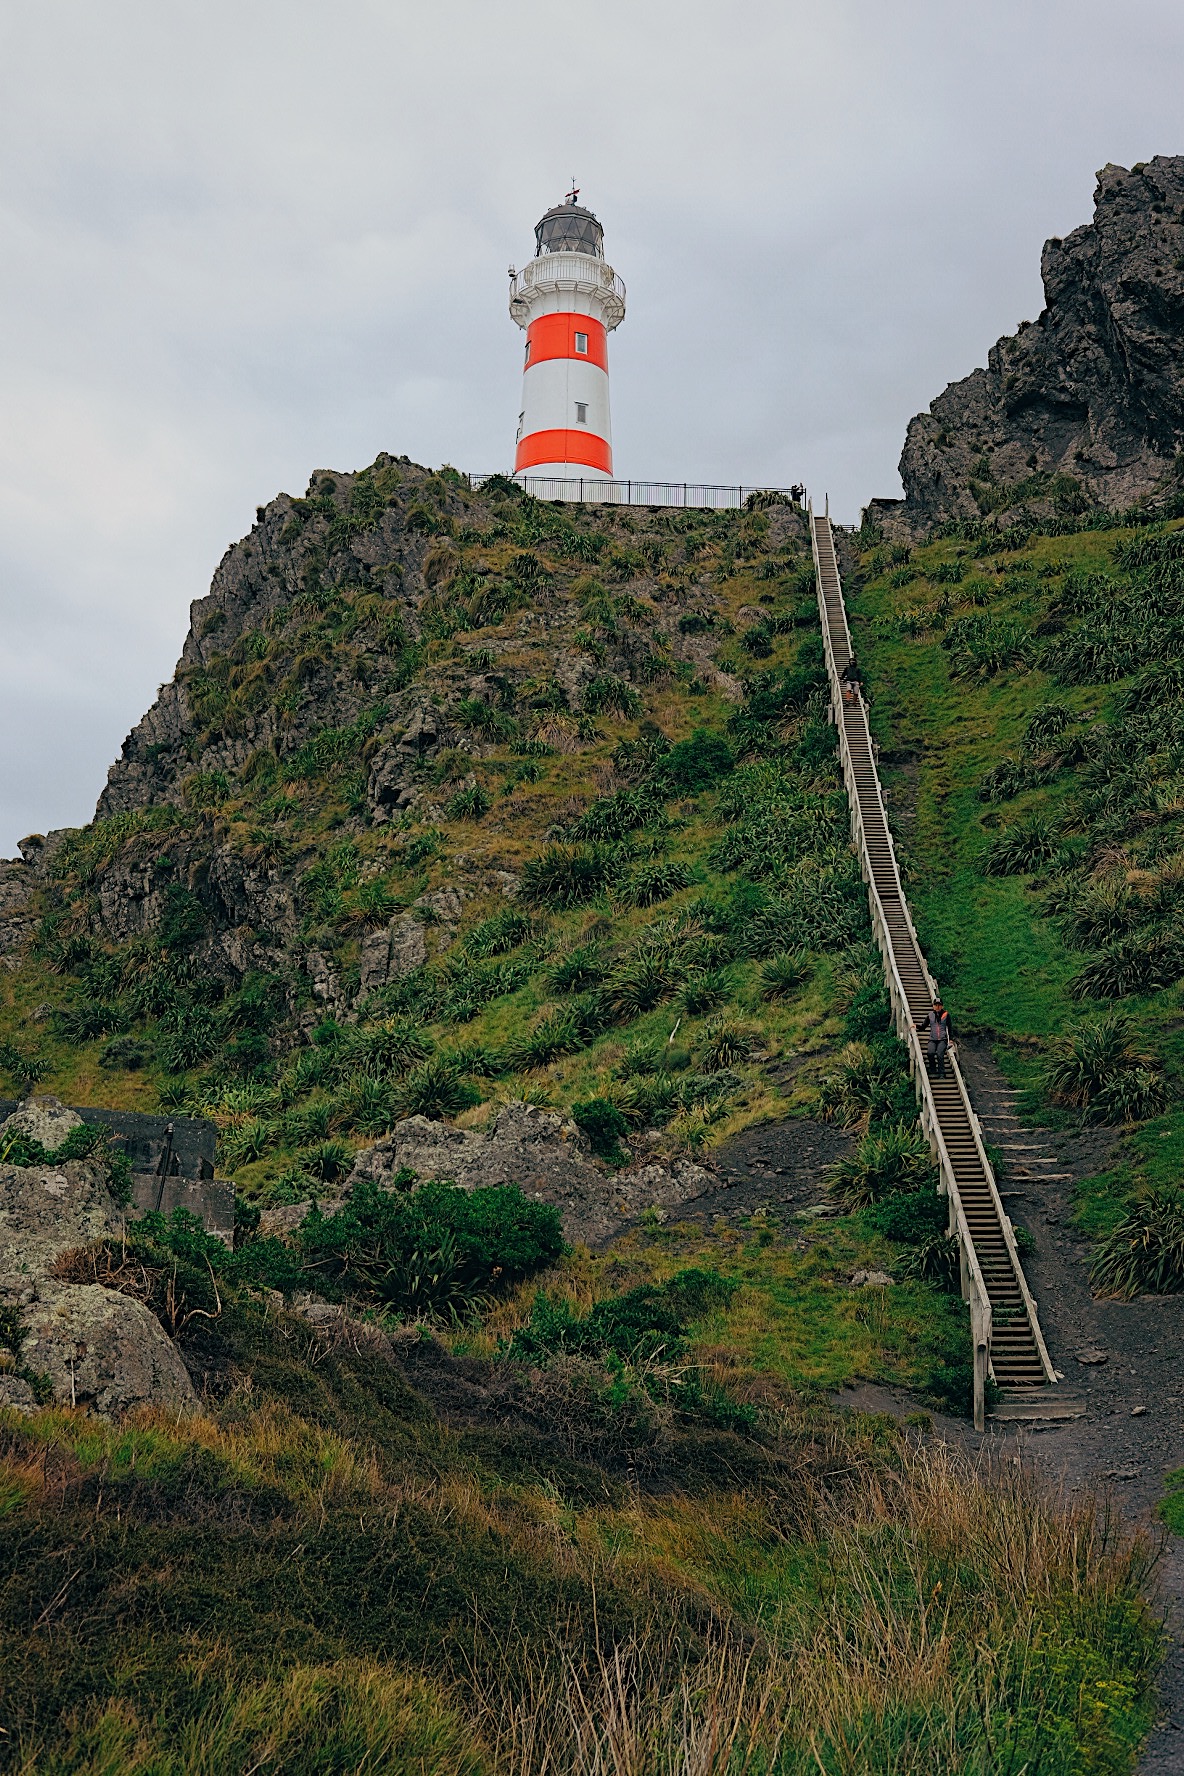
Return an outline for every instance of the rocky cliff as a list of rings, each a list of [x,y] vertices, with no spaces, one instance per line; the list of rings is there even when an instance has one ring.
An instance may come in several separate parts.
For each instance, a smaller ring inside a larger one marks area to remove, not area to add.
[[[942,520],[1019,513],[1080,515],[1095,507],[1116,510],[1181,487],[1184,438],[1184,157],[1158,157],[1130,170],[1108,164],[1098,175],[1093,222],[1046,243],[1041,263],[1046,305],[1036,320],[995,344],[985,368],[952,385],[910,423],[899,468],[906,493],[903,507],[876,501],[871,514],[914,536]]]

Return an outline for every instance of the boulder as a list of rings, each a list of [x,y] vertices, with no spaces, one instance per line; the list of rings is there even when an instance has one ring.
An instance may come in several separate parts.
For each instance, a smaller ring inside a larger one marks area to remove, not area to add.
[[[7,1134],[21,1133],[37,1141],[49,1151],[53,1151],[64,1142],[72,1129],[82,1126],[82,1118],[51,1095],[40,1098],[28,1097],[2,1123]]]
[[[140,1300],[96,1284],[70,1284],[38,1279],[36,1299],[21,1310],[25,1336],[20,1359],[26,1370],[49,1376],[56,1403],[90,1406],[103,1417],[114,1418],[135,1406],[150,1405],[181,1412],[196,1412],[200,1405],[179,1352],[154,1315]]]
[[[35,1396],[29,1383],[14,1373],[0,1373],[0,1408],[6,1407],[29,1412],[36,1410],[37,1404]]]
[[[423,966],[427,958],[427,946],[423,924],[411,914],[403,914],[392,920],[387,926],[367,934],[361,944],[359,953],[360,975],[360,991],[363,996],[380,988],[392,980],[401,979]]]
[[[121,1231],[123,1221],[98,1168],[80,1160],[57,1167],[0,1165],[0,1295],[24,1288],[26,1281],[46,1273],[61,1252]]]
[[[650,1164],[610,1174],[593,1161],[587,1139],[574,1123],[549,1110],[519,1101],[509,1102],[486,1131],[464,1130],[419,1116],[404,1118],[386,1137],[360,1154],[347,1182],[347,1191],[361,1178],[392,1188],[395,1173],[406,1167],[421,1181],[442,1178],[466,1188],[514,1183],[532,1198],[558,1206],[568,1240],[603,1245],[647,1207],[675,1208],[712,1190],[716,1180],[707,1169],[686,1160]]]
[[[25,1374],[0,1373],[0,1404],[30,1409],[35,1401],[26,1374],[48,1376],[55,1403],[87,1405],[109,1418],[136,1405],[154,1405],[177,1411],[197,1411],[199,1403],[177,1348],[151,1311],[140,1300],[94,1283],[70,1284],[51,1275],[55,1260],[68,1251],[123,1232],[124,1219],[98,1166],[77,1159],[58,1166],[0,1165],[0,1304],[19,1312],[19,1352],[11,1359]],[[4,1133],[21,1131],[54,1151],[81,1119],[52,1098],[28,1099],[0,1125]]]

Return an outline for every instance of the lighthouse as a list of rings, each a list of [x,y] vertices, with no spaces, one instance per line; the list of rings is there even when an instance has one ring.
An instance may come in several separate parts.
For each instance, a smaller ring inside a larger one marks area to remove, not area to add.
[[[523,390],[517,432],[515,477],[559,479],[574,485],[561,491],[569,497],[580,498],[581,482],[610,480],[613,475],[609,397],[607,338],[625,317],[625,288],[603,256],[603,230],[594,213],[578,204],[579,191],[574,186],[563,203],[547,211],[535,228],[536,256],[520,271],[510,270],[510,314],[526,334]]]

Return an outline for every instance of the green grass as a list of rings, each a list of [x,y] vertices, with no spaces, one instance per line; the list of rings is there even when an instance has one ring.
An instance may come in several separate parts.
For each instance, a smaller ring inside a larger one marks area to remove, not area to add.
[[[1165,1478],[1165,1496],[1159,1507],[1161,1517],[1173,1533],[1184,1536],[1184,1469],[1180,1469],[1168,1474]]]
[[[1123,1772],[1149,1720],[1159,1636],[1139,1598],[1150,1551],[1106,1532],[1087,1510],[1040,1497],[1016,1470],[975,1472],[885,1418],[838,1418],[818,1395],[876,1330],[860,1316],[831,1331],[810,1314],[833,1259],[819,1245],[806,1257],[762,1226],[734,1239],[673,1232],[595,1262],[577,1255],[554,1281],[580,1293],[681,1267],[687,1255],[712,1257],[742,1284],[728,1308],[693,1327],[692,1355],[749,1417],[743,1434],[667,1406],[661,1370],[649,1375],[649,1413],[629,1372],[545,1367],[518,1382],[522,1417],[506,1425],[500,1411],[448,1428],[366,1337],[326,1346],[300,1322],[228,1289],[222,1320],[204,1326],[191,1356],[221,1383],[199,1420],[140,1413],[117,1428],[65,1409],[0,1414],[0,1647],[7,1708],[0,1769],[41,1772],[228,1772],[243,1767],[317,1773],[356,1768],[526,1776],[547,1753],[563,1776],[595,1769],[588,1738],[572,1739],[571,1697],[589,1698],[585,1735],[618,1718],[632,1751],[617,1767],[642,1775],[644,1742],[685,1768],[688,1733],[711,1731],[712,1708],[751,1741],[750,1771],[862,1773],[909,1755],[973,1776],[991,1743],[1065,1771]],[[498,1310],[502,1331],[527,1312],[527,1290]],[[470,1350],[465,1373],[490,1379],[498,1366]],[[613,1704],[604,1686],[613,1670],[631,1674]],[[805,1335],[792,1334],[792,1300],[802,1303]],[[847,1229],[833,1227],[824,1244],[846,1251]],[[786,1375],[815,1377],[798,1391]]]
[[[1001,549],[984,564],[957,538],[930,542],[912,551],[913,580],[900,587],[875,555],[865,555],[865,581],[853,600],[853,632],[872,690],[872,724],[889,760],[884,770],[917,929],[958,1028],[991,1037],[1000,1066],[1019,1091],[1022,1114],[1053,1127],[1072,1126],[1073,1116],[1052,1106],[1043,1085],[1043,1068],[1055,1036],[1092,1007],[1071,998],[1070,982],[1084,961],[1083,950],[1070,948],[1039,897],[1052,875],[984,876],[978,862],[992,831],[1034,813],[1064,824],[1067,834],[1086,847],[1127,791],[1082,816],[1078,767],[1065,769],[1001,802],[983,802],[977,793],[989,770],[1005,757],[1025,757],[1025,726],[1042,703],[1058,701],[1093,734],[1102,720],[1117,724],[1125,684],[1062,684],[1038,666],[1012,666],[983,679],[953,676],[953,654],[941,645],[951,622],[976,608],[970,601],[974,578],[940,586],[942,566],[958,561],[992,588],[982,609],[1019,627],[1034,651],[1044,645],[1037,627],[1056,614],[1057,594],[1067,573],[1106,573],[1129,585],[1132,571],[1115,567],[1115,551],[1141,532],[1122,528],[1063,536],[1032,535],[1021,551]],[[1106,1233],[1132,1192],[1179,1177],[1184,1112],[1173,1107],[1132,1134],[1126,1162],[1078,1193],[1081,1225],[1092,1234]],[[1184,1085],[1184,1019],[1180,984],[1119,999],[1163,1067],[1173,1098]],[[1157,866],[1180,844],[1168,812],[1154,866],[1137,825],[1114,826],[1114,845],[1124,845],[1130,872]],[[1143,775],[1167,780],[1175,766],[1170,750],[1150,759]],[[902,612],[920,607],[928,611],[921,633],[909,636],[898,627]]]

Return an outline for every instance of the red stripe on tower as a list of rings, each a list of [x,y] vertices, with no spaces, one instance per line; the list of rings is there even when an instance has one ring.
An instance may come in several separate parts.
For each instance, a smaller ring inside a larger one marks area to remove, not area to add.
[[[511,272],[510,313],[527,334],[515,474],[572,483],[559,491],[579,498],[579,482],[588,478],[611,478],[613,470],[609,397],[607,336],[625,316],[625,289],[603,257],[603,231],[594,214],[578,205],[574,190],[565,203],[546,213],[536,228],[536,257],[520,272]]]
[[[543,464],[563,463],[612,478],[612,448],[605,440],[590,433],[569,429],[553,429],[534,432],[524,437],[516,447],[515,474]]]
[[[557,313],[539,316],[528,326],[525,361],[527,367],[556,358],[567,358],[591,363],[608,373],[607,332],[604,324],[588,315],[577,313]]]

